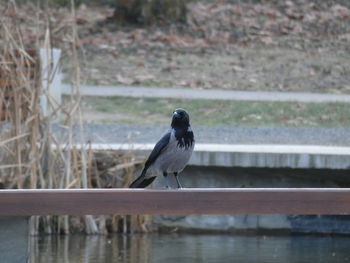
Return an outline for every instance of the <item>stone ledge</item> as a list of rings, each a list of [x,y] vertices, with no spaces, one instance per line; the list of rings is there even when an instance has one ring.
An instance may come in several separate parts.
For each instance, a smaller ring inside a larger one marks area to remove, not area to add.
[[[238,167],[282,168],[305,168],[328,169],[350,169],[350,147],[344,147],[309,145],[240,145],[208,144],[197,144],[189,164],[196,166]],[[92,148],[98,150],[113,150],[134,151],[143,154],[148,154],[153,148],[155,144],[92,144]]]

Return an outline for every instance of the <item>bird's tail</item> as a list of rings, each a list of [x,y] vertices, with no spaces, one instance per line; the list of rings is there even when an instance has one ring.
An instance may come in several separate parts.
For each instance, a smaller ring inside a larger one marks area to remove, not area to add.
[[[156,176],[154,176],[146,178],[146,169],[143,169],[143,170],[140,176],[134,181],[130,184],[129,188],[144,188],[151,184],[154,180],[155,180]]]

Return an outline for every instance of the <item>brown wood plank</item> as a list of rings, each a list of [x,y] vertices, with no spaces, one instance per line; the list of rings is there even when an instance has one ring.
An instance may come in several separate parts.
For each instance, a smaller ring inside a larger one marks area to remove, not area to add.
[[[333,188],[323,189],[318,188],[310,189],[247,188],[235,189],[209,189],[157,190],[145,189],[73,189],[65,190],[61,189],[45,190],[0,190],[0,216],[56,215],[113,214],[336,214],[341,215],[350,214],[350,188],[338,189]]]

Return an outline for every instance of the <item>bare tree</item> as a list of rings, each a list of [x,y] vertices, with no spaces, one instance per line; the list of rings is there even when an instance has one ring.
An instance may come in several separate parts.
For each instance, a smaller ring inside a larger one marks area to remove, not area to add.
[[[185,0],[116,0],[117,4],[114,14],[113,19],[119,23],[128,23],[149,24],[162,22],[167,23],[179,23],[177,22],[186,23],[186,15],[187,11],[186,7]]]

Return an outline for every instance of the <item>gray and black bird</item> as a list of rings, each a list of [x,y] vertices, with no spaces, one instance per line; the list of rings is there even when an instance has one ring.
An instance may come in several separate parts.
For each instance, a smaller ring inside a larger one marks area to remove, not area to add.
[[[176,109],[173,113],[170,130],[157,142],[146,162],[141,174],[130,186],[130,188],[144,188],[151,184],[155,179],[157,175],[162,174],[164,177],[165,187],[169,189],[168,178],[168,174],[174,174],[178,188],[182,187],[178,178],[179,172],[181,172],[187,164],[192,154],[195,144],[194,135],[190,125],[190,121],[188,113],[183,109]]]

